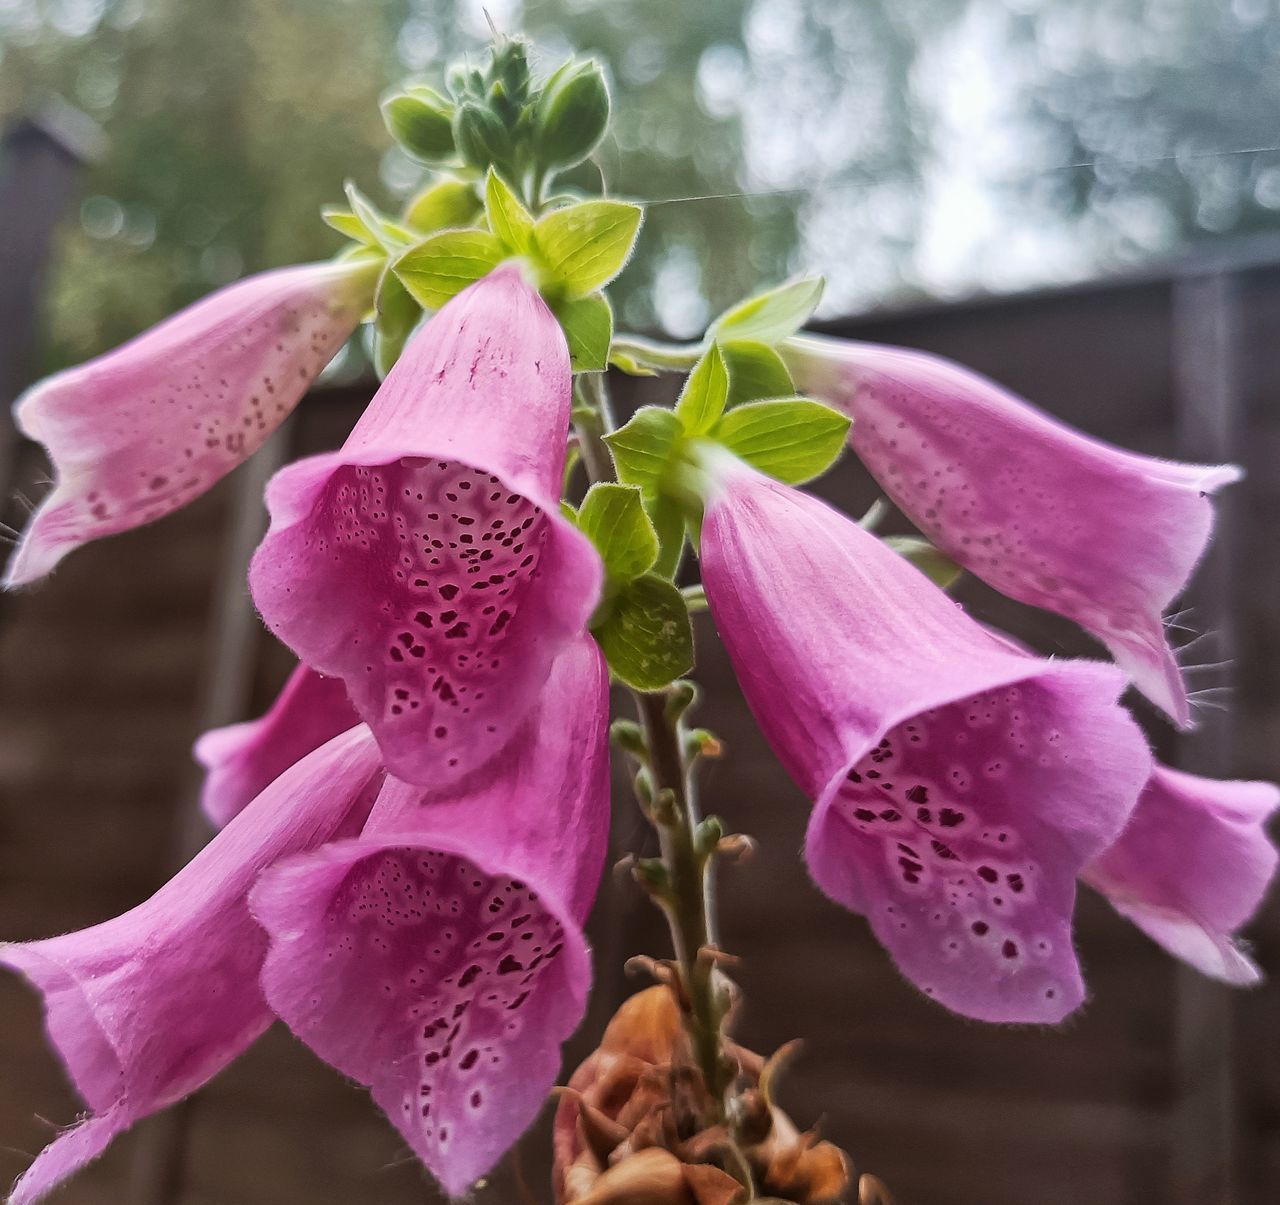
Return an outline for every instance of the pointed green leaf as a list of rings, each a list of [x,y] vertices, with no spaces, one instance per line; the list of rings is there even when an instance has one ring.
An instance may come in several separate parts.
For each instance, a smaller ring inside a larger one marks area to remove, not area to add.
[[[445,179],[425,189],[414,198],[405,212],[405,221],[414,228],[427,232],[472,226],[483,211],[474,186],[466,182],[453,179]]]
[[[658,539],[645,508],[639,489],[633,486],[611,483],[597,483],[588,491],[579,510],[578,526],[589,538],[599,553],[610,576],[620,581],[631,581],[650,569],[658,555]]]
[[[646,499],[646,508],[658,538],[659,552],[653,571],[663,577],[671,578],[675,576],[684,550],[686,522],[684,511],[678,501],[668,495],[657,495]]]
[[[603,371],[607,366],[613,330],[613,315],[611,306],[605,294],[595,293],[582,298],[561,300],[552,308],[561,324],[569,347],[572,371],[577,372]]]
[[[947,557],[927,540],[912,536],[885,536],[883,542],[922,572],[944,591],[956,583],[963,574],[963,569]]]
[[[411,238],[404,229],[381,213],[356,187],[352,181],[346,181],[345,190],[352,214],[369,233],[377,244],[390,251],[399,251]]]
[[[693,638],[687,607],[679,589],[671,581],[649,574],[634,580],[619,593],[606,619],[595,630],[594,634],[615,677],[638,690],[659,690],[691,670],[693,663]]]
[[[396,361],[422,314],[421,308],[409,293],[389,265],[381,275],[377,288],[375,306],[374,350],[375,367],[380,379],[385,377]]]
[[[766,399],[794,397],[796,390],[790,373],[781,357],[772,347],[757,341],[733,340],[720,344],[729,377],[728,407],[732,407],[748,402]]]
[[[765,473],[789,484],[800,484],[822,474],[842,452],[850,421],[846,415],[804,397],[783,400],[752,402],[728,411],[711,435],[741,458]]]
[[[719,348],[714,342],[691,371],[677,403],[675,411],[688,435],[698,435],[709,431],[721,417],[727,403],[729,383],[725,363]]]
[[[534,220],[515,193],[494,169],[490,168],[485,183],[485,211],[490,229],[512,252],[523,254],[529,250],[534,226]]]
[[[394,270],[414,299],[426,309],[438,309],[459,292],[488,274],[506,255],[506,250],[498,239],[488,232],[471,230],[451,230],[433,235],[404,252],[394,263]]]
[[[571,296],[581,296],[601,288],[621,271],[631,254],[643,216],[642,207],[613,200],[591,200],[547,213],[537,221],[534,230],[535,242],[552,280]]]
[[[709,330],[711,337],[726,340],[750,340],[774,344],[796,333],[811,316],[821,297],[824,285],[821,276],[791,282],[748,299],[729,309],[712,324]]]
[[[612,453],[619,480],[624,483],[638,485],[647,492],[656,492],[657,486],[665,472],[675,446],[684,437],[680,421],[671,410],[659,407],[643,407],[621,428],[604,438]]]
[[[332,228],[348,238],[365,245],[374,246],[378,245],[378,239],[364,224],[353,211],[335,206],[324,206],[321,211],[322,220]]]

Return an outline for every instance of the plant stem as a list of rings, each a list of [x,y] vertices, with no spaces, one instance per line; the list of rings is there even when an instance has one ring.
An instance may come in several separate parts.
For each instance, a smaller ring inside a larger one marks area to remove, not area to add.
[[[661,340],[631,335],[619,334],[612,340],[611,349],[634,359],[642,365],[659,370],[688,372],[694,365],[704,349],[701,343],[676,344]]]
[[[702,951],[711,944],[711,900],[707,873],[708,853],[697,849],[698,810],[689,767],[684,753],[682,723],[670,714],[668,694],[660,692],[633,692],[648,749],[656,804],[653,817],[659,836],[662,861],[667,871],[667,891],[663,900],[688,1007],[687,1022],[697,1064],[702,1071],[716,1121],[724,1119],[724,1092],[728,1085],[719,1037],[723,1010],[717,998],[715,965]]]
[[[719,972],[703,950],[714,943],[713,907],[708,852],[697,849],[698,805],[680,715],[670,705],[670,692],[631,691],[647,746],[655,801],[652,819],[659,836],[662,862],[667,874],[666,891],[662,897],[688,1011],[685,1018],[697,1062],[703,1075],[716,1122],[724,1120],[724,1097],[729,1078],[721,1048],[720,1029],[723,1013],[718,990]],[[616,480],[612,460],[602,437],[615,428],[602,373],[591,373],[578,377],[580,400],[575,419],[582,461],[592,482]]]

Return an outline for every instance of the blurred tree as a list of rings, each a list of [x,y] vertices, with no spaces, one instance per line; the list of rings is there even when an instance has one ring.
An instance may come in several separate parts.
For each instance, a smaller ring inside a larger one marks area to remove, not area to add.
[[[445,58],[488,41],[487,9],[499,30],[526,32],[540,48],[534,62],[548,73],[574,45],[604,61],[615,87],[616,130],[594,158],[608,190],[654,201],[748,191],[756,196],[655,204],[618,298],[624,323],[687,335],[741,292],[803,268],[828,274],[828,312],[906,296],[1013,287],[1081,275],[1174,248],[1184,241],[1274,225],[1280,206],[1280,155],[1211,153],[1275,141],[1280,79],[1271,67],[1280,43],[1274,0],[553,0],[0,0],[0,115],[33,109],[51,92],[83,108],[107,128],[112,153],[90,173],[79,224],[67,224],[51,300],[51,365],[88,356],[138,331],[177,306],[242,272],[328,254],[340,243],[316,218],[318,205],[338,199],[346,176],[388,206],[415,189],[422,171],[391,147],[376,110],[379,93],[406,75],[430,79]]]
[[[1023,72],[1017,94],[1030,120],[1052,139],[1061,162],[1088,162],[1088,166],[1059,174],[1041,202],[1082,222],[1103,256],[1121,256],[1157,241],[1169,244],[1276,227],[1280,204],[1280,153],[1221,153],[1276,145],[1280,121],[1280,9],[1275,0],[1076,0],[1071,4],[1024,0],[1010,26],[1010,43],[1031,68]]]

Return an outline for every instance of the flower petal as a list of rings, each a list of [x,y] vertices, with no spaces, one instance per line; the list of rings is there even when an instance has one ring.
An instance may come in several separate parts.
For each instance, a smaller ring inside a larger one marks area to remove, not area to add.
[[[1232,935],[1254,915],[1276,870],[1277,852],[1266,836],[1265,823],[1280,804],[1280,789],[1271,783],[1209,780],[1157,765],[1122,836],[1086,869],[1083,879],[1108,897],[1115,908],[1171,953],[1207,975],[1236,985],[1260,981],[1259,969],[1236,944]]]
[[[74,1173],[101,1155],[115,1138],[132,1124],[133,1119],[124,1107],[114,1106],[97,1116],[90,1116],[62,1133],[41,1152],[13,1186],[7,1200],[9,1205],[33,1205]]]
[[[456,799],[427,801],[422,790],[389,778],[362,837],[287,860],[261,876],[250,905],[272,939],[261,981],[270,1004],[302,1040],[345,1074],[369,1086],[376,1101],[451,1195],[459,1195],[492,1166],[530,1123],[555,1080],[562,1043],[582,1017],[590,978],[589,953],[581,930],[599,879],[609,820],[607,674],[595,644],[585,639],[559,657],[539,706],[499,765],[477,776]]]
[[[207,731],[195,742],[194,757],[208,770],[201,794],[201,807],[215,827],[222,827],[288,768],[325,743],[359,722],[341,679],[326,678],[303,665],[296,668],[270,709],[258,719]]]
[[[1113,666],[1028,659],[986,633],[924,576],[856,524],[818,501],[736,465],[724,473],[721,492],[708,500],[702,538],[702,573],[712,611],[754,714],[779,757],[816,803],[805,846],[811,873],[827,895],[866,916],[907,977],[936,1000],[968,1016],[1001,1021],[1056,1021],[1080,1003],[1084,991],[1069,934],[1076,875],[1119,833],[1150,771],[1150,756],[1137,726],[1115,702],[1123,681]]]
[[[373,275],[366,263],[317,263],[261,274],[222,289],[109,354],[38,383],[16,403],[16,421],[26,435],[44,444],[53,462],[56,485],[36,511],[8,567],[5,586],[24,585],[50,572],[66,553],[88,541],[125,531],[167,515],[194,499],[255,451],[295,406],[309,385],[354,329],[371,298]]]
[[[358,712],[373,728],[391,772],[406,780],[440,786],[460,779],[504,746],[535,697],[557,652],[585,626],[598,596],[602,572],[589,541],[560,516],[558,502],[570,407],[569,362],[563,332],[541,299],[513,266],[499,269],[451,301],[415,336],[341,451],[300,462],[279,472],[267,491],[272,527],[255,556],[249,578],[255,599],[269,627],[313,669],[343,678]]]
[[[115,1133],[194,1091],[245,1049],[272,1021],[256,980],[267,942],[245,905],[250,887],[261,869],[278,858],[311,847],[362,823],[373,797],[367,786],[378,771],[377,749],[366,727],[341,735],[281,776],[151,899],[119,917],[85,930],[31,943],[0,945],[0,962],[24,974],[44,997],[47,1031],[81,1097],[96,1116],[58,1137],[24,1179],[24,1200],[34,1200],[101,1151]]]
[[[1242,475],[1237,467],[1180,464],[1137,455],[1085,436],[1033,408],[979,375],[923,352],[832,339],[804,338],[788,344],[788,360],[801,387],[825,398],[854,418],[849,442],[894,502],[947,555],[1009,597],[1070,617],[1103,642],[1140,690],[1184,727],[1190,721],[1186,689],[1164,633],[1161,613],[1183,589],[1208,544],[1213,518],[1212,494]]]

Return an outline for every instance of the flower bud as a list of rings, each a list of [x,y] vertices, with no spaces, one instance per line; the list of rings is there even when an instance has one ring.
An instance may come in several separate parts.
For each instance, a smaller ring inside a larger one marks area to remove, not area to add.
[[[447,99],[431,88],[416,86],[388,97],[382,104],[382,112],[386,126],[395,140],[414,157],[429,162],[449,158],[454,152],[454,140],[452,129],[453,105]]]
[[[476,101],[465,100],[459,104],[453,117],[452,132],[456,148],[466,163],[480,171],[485,171],[490,165],[501,165],[508,161],[512,150],[510,137],[506,128],[492,111]]]
[[[556,71],[541,91],[534,109],[533,147],[537,159],[544,167],[558,169],[570,167],[584,160],[604,137],[610,117],[610,98],[602,70],[594,60],[571,60]]]
[[[492,63],[488,73],[491,81],[489,94],[492,105],[509,123],[513,122],[528,98],[529,82],[529,70],[526,44],[519,39],[510,39],[494,49]]]

